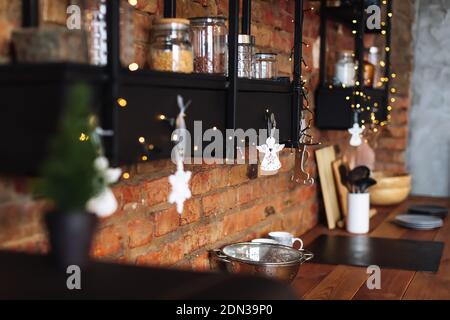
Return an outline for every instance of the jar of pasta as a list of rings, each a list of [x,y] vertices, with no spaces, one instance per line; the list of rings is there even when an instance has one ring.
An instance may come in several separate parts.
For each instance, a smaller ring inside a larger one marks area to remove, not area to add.
[[[151,37],[148,61],[149,67],[153,70],[186,73],[191,73],[193,70],[193,56],[192,47],[190,39],[189,20],[185,19],[171,18],[162,18],[164,19],[159,19],[154,22]]]

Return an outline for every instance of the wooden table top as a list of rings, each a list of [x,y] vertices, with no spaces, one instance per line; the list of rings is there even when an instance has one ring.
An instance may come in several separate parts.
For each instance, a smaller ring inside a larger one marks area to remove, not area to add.
[[[431,204],[440,205],[450,208],[450,198],[411,197],[400,205],[395,207],[377,207],[378,213],[371,219],[369,236],[374,237],[407,239],[414,240],[427,240],[444,242],[444,249],[439,269],[437,273],[418,272],[405,270],[381,269],[381,289],[369,290],[365,284],[370,274],[366,274],[366,268],[341,265],[331,265],[308,263],[301,266],[297,278],[293,281],[293,286],[298,296],[306,300],[330,299],[335,300],[359,300],[382,299],[396,300],[401,299],[450,299],[450,218],[447,217],[442,228],[429,231],[417,231],[399,227],[391,222],[396,215],[406,212],[408,207],[414,204]],[[321,234],[340,235],[349,235],[345,230],[328,230],[325,226],[321,225],[313,229],[303,236],[305,247]]]

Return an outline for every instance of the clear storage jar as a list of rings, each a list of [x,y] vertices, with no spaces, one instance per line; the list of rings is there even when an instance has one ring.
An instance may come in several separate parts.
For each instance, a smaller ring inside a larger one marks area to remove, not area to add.
[[[277,54],[273,53],[256,53],[254,60],[254,77],[257,79],[273,79],[277,78],[277,74],[278,70],[277,65]]]
[[[239,34],[238,37],[238,77],[245,78],[253,78],[253,69],[254,51],[255,37],[250,35],[243,34]]]
[[[148,61],[149,66],[152,70],[177,72],[184,73],[191,73],[193,70],[193,57],[192,46],[190,41],[189,24],[189,20],[185,19],[169,18],[162,19],[159,19],[154,22],[151,37]]]
[[[106,0],[87,0],[78,2],[84,8],[84,28],[87,34],[87,39],[89,60],[90,64],[102,66],[106,65],[108,52],[107,45],[107,24],[106,20],[107,8]],[[134,37],[133,8],[128,1],[120,1],[120,59],[123,65],[127,66],[133,62],[135,53],[134,46]]]
[[[195,17],[189,19],[191,23],[191,34],[194,56],[194,72],[199,73],[219,74],[228,75],[228,51],[227,38],[228,32],[225,17]]]
[[[84,14],[85,18],[85,28],[87,33],[89,60],[90,64],[102,66],[107,65],[107,26],[106,17],[107,9],[106,0],[86,0],[85,4],[85,10]]]
[[[353,51],[343,51],[339,53],[339,57],[336,63],[335,68],[334,85],[341,85],[351,87],[355,85],[356,69],[355,70],[356,65],[355,61],[353,57]]]

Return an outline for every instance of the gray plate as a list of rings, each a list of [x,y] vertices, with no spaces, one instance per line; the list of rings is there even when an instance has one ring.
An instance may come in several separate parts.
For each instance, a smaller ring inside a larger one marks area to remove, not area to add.
[[[400,225],[408,228],[425,230],[429,229],[433,229],[437,228],[442,227],[443,223],[442,219],[433,216],[425,215],[399,215],[395,218],[394,222]]]

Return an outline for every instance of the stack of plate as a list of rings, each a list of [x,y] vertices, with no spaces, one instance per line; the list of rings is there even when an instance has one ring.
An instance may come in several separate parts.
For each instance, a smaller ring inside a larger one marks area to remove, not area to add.
[[[410,214],[419,214],[436,216],[443,219],[447,216],[448,212],[448,208],[445,207],[428,204],[422,204],[420,205],[416,205],[409,208],[408,210]]]
[[[404,215],[400,215],[396,216],[394,222],[399,225],[407,228],[419,230],[429,230],[438,228],[443,226],[443,220],[437,217],[432,216],[428,215],[410,214],[406,214]]]

